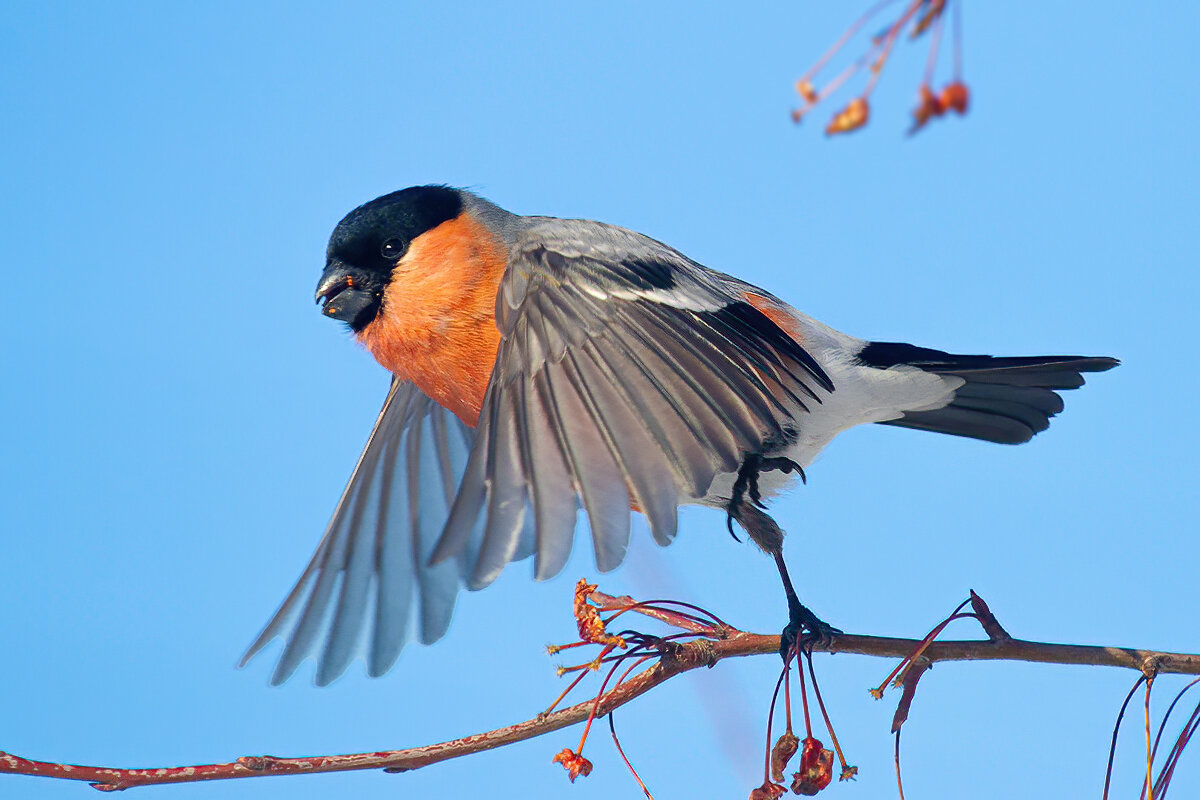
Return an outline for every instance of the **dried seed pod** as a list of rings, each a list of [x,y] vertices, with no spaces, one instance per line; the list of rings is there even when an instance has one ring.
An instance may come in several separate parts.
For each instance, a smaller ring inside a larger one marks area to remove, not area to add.
[[[569,748],[564,748],[562,751],[553,757],[552,761],[556,763],[561,763],[568,772],[569,778],[572,782],[581,775],[585,777],[589,775],[593,768],[592,763],[580,754],[577,754]]]
[[[809,737],[804,740],[800,763],[800,770],[793,775],[792,791],[798,795],[812,796],[828,786],[832,780],[833,775],[832,768],[834,755],[832,751],[824,748],[822,743],[817,738]]]
[[[787,790],[784,786],[767,781],[762,785],[754,789],[749,796],[749,800],[775,800],[785,794]]]
[[[955,81],[942,89],[939,99],[941,103],[945,108],[950,109],[961,115],[966,113],[969,103],[969,92],[967,86],[963,83],[959,81]]]
[[[780,782],[784,781],[784,772],[788,763],[798,749],[799,739],[789,730],[780,736],[772,749],[771,758],[771,773],[773,781]]]
[[[939,96],[934,94],[928,85],[922,85],[920,89],[918,107],[913,111],[914,121],[912,132],[919,130],[931,119],[942,115],[946,109]]]
[[[866,98],[858,97],[853,100],[841,111],[837,113],[824,132],[829,135],[852,132],[862,127],[867,123],[869,116],[869,106]]]

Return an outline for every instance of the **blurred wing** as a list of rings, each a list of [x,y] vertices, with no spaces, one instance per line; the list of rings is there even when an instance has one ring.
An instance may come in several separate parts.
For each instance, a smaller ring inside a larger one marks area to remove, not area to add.
[[[274,638],[281,637],[286,643],[270,682],[284,683],[307,656],[317,657],[316,684],[324,685],[339,677],[365,643],[369,675],[381,675],[391,667],[415,625],[422,643],[437,641],[447,629],[461,581],[462,566],[453,562],[429,566],[429,557],[446,520],[476,433],[409,383],[394,379],[374,428],[314,556],[286,600],[242,658],[242,666]],[[464,548],[464,560],[472,555],[470,548]]]
[[[474,565],[466,584],[473,589],[488,585],[519,552],[528,511],[535,521],[535,578],[556,575],[569,556],[579,502],[587,512],[599,570],[611,570],[621,562],[628,544],[631,506],[645,513],[656,541],[665,545],[675,536],[677,505],[704,497],[716,473],[737,471],[745,455],[783,447],[797,436],[797,416],[834,387],[808,352],[717,275],[663,244],[632,232],[588,221],[547,219],[535,222],[515,243],[496,304],[502,339],[466,473],[445,530],[433,557],[434,563],[455,556]],[[482,539],[472,534],[481,515],[485,519]]]

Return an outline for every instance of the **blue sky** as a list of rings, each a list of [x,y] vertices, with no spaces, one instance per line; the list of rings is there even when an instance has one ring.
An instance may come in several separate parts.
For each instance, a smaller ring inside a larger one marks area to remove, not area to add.
[[[901,47],[876,96],[871,126],[853,136],[827,141],[813,124],[791,126],[792,83],[858,11],[854,4],[530,4],[99,4],[7,6],[0,30],[1,228],[7,253],[0,474],[6,550],[0,569],[4,646],[0,662],[0,748],[33,758],[104,765],[149,766],[417,746],[531,717],[561,689],[541,645],[571,638],[570,595],[575,578],[597,574],[584,546],[558,579],[535,585],[520,563],[486,591],[463,598],[449,636],[435,647],[410,647],[388,677],[371,681],[357,665],[330,689],[314,689],[307,673],[269,689],[270,655],[237,672],[232,666],[306,563],[383,399],[387,375],[311,302],[329,230],[350,207],[395,188],[432,181],[470,187],[514,212],[598,218],[647,232],[709,265],[763,285],[812,315],[852,334],[968,353],[1116,355],[1126,363],[1067,397],[1067,412],[1029,446],[1009,448],[876,426],[840,436],[797,490],[774,505],[803,598],[846,631],[918,637],[975,588],[1016,637],[1196,652],[1196,348],[1197,90],[1193,78],[1195,9],[1131,12],[1125,4],[969,4],[965,75],[974,92],[971,114],[904,137],[925,48]],[[1134,675],[1116,670],[1007,664],[941,665],[923,680],[903,744],[910,797],[1010,797],[1015,789],[1070,796],[1098,793],[1113,716]],[[760,657],[677,680],[618,714],[625,747],[658,797],[745,796],[757,782],[762,725],[778,662]],[[587,747],[596,772],[571,787],[550,756],[578,740],[576,730],[401,776],[374,772],[137,790],[166,798],[417,797],[449,792],[500,796],[633,797],[639,793],[604,734]],[[750,630],[777,631],[785,613],[772,563],[726,534],[720,514],[688,510],[677,543],[660,551],[641,527],[626,565],[600,581],[608,591],[691,600]],[[895,701],[868,697],[891,663],[840,655],[818,659],[823,688],[859,781],[829,789],[827,797],[894,797],[889,725]],[[3,777],[0,798],[88,797],[85,786]],[[1123,797],[1137,791],[1139,740],[1130,726],[1116,778]],[[1194,752],[1176,775],[1178,796],[1200,793]]]

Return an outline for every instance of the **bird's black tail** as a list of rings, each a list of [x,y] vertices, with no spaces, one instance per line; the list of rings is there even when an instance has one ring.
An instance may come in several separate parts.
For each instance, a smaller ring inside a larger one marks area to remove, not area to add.
[[[953,401],[937,410],[906,412],[901,418],[881,423],[1009,444],[1025,443],[1049,426],[1049,419],[1063,409],[1063,401],[1056,390],[1075,389],[1084,384],[1082,373],[1104,371],[1119,365],[1119,360],[1107,357],[1059,356],[1005,357],[958,355],[902,343],[870,342],[857,356],[866,365],[882,369],[898,365],[907,365],[932,373],[963,378],[967,383],[957,389]]]

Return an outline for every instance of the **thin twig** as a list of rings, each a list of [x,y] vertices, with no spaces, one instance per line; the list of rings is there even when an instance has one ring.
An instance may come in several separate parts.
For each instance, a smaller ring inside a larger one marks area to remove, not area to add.
[[[1119,710],[1113,731],[1102,795],[1102,800],[1108,799],[1117,744],[1122,719],[1133,696],[1146,679],[1146,675],[1142,674],[1137,680],[1127,695]]]

